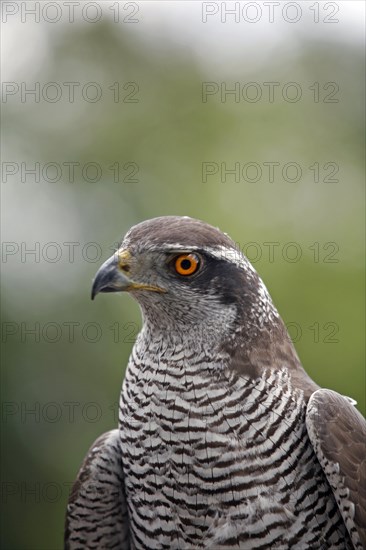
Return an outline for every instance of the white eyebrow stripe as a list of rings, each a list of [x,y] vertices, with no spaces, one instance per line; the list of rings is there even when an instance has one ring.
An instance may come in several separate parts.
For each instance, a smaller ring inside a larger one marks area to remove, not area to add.
[[[241,268],[256,274],[257,272],[246,257],[236,248],[232,247],[232,248],[223,246],[213,247],[190,245],[183,245],[180,243],[170,243],[168,244],[164,244],[164,251],[168,251],[172,253],[182,251],[186,252],[195,251],[203,251],[217,259],[227,261]],[[152,244],[149,246],[143,248],[146,250],[156,250],[161,251],[163,246]]]
[[[208,247],[203,248],[207,253],[216,258],[221,260],[225,260],[241,268],[256,274],[256,271],[249,261],[239,250],[235,248],[230,248],[222,246],[216,248]]]

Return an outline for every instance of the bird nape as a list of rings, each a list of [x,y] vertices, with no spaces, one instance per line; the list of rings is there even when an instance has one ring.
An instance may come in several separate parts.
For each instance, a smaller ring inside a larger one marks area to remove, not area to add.
[[[74,484],[67,508],[65,538],[65,549],[231,549],[360,549],[366,547],[366,422],[349,399],[331,390],[320,388],[304,371],[285,327],[260,277],[232,240],[218,229],[193,218],[169,216],[149,220],[132,227],[113,256],[102,265],[95,277],[91,293],[127,291],[138,301],[143,315],[143,327],[132,350],[121,392],[118,427],[97,439],[88,452]]]

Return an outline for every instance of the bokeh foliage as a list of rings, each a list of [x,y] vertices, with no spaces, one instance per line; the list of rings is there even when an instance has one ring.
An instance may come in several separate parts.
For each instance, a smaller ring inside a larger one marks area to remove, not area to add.
[[[65,175],[57,182],[12,179],[3,184],[4,220],[3,239],[32,246],[56,241],[62,248],[60,262],[22,260],[20,254],[9,257],[4,265],[2,322],[15,323],[19,330],[3,342],[3,480],[9,493],[2,522],[2,548],[22,550],[48,550],[62,547],[63,520],[69,483],[73,480],[87,448],[100,433],[116,426],[116,407],[124,371],[140,318],[137,306],[128,296],[104,295],[90,302],[90,284],[97,268],[131,225],[149,217],[168,214],[192,215],[219,226],[244,247],[248,242],[261,244],[262,257],[255,263],[285,321],[291,324],[298,352],[306,369],[318,383],[354,397],[365,413],[363,246],[363,53],[351,44],[315,42],[300,34],[292,54],[274,50],[273,57],[256,67],[243,62],[232,77],[226,79],[228,87],[236,82],[298,81],[305,91],[315,82],[337,82],[339,103],[314,103],[312,93],[306,92],[300,102],[221,102],[218,95],[202,103],[202,82],[226,80],[204,68],[191,51],[167,40],[158,46],[130,29],[124,33],[114,24],[104,22],[90,26],[83,25],[48,34],[45,61],[25,79],[29,82],[99,82],[103,88],[103,97],[98,103],[60,101],[55,103],[10,100],[5,106],[3,128],[8,142],[5,160],[30,163],[98,162],[103,168],[103,178],[94,183],[83,180],[79,170],[73,183]],[[235,181],[232,176],[222,183],[218,174],[202,183],[202,163],[269,162],[298,162],[305,172],[299,182],[284,181],[279,172],[272,184],[264,177],[258,182]],[[108,87],[116,83],[137,82],[139,89],[137,103],[114,103]],[[54,343],[22,333],[36,323],[55,323],[63,328],[60,340]],[[339,166],[338,183],[315,182],[308,167],[316,163],[336,162]],[[117,162],[138,164],[137,182],[114,182],[110,166]],[[281,251],[288,242],[298,242],[303,253],[298,262],[285,261]],[[86,261],[81,252],[85,243],[98,242],[103,252],[101,259]],[[99,323],[103,336],[92,344],[92,327],[86,337],[82,330],[86,323]],[[339,246],[335,263],[326,263],[324,245],[331,242]],[[269,258],[265,242],[278,242],[273,263]],[[80,243],[71,263],[65,242]],[[326,322],[337,325],[336,342],[326,342],[331,330]],[[67,334],[71,323],[77,323],[73,342]],[[314,261],[314,242],[320,245],[319,261]],[[115,342],[116,322],[120,328],[120,342]],[[315,323],[319,324],[319,341],[314,337]]]

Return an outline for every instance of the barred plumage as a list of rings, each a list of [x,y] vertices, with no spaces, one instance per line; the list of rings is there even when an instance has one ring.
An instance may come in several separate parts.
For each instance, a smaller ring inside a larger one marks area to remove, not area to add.
[[[119,435],[118,430],[112,430],[98,438],[91,447],[83,464],[73,488],[68,506],[65,539],[65,550],[77,550],[109,548],[129,550],[130,546],[129,524],[126,501],[124,495],[124,484]]]
[[[70,501],[67,522],[67,548],[174,549],[343,549],[361,548],[366,542],[366,506],[362,492],[358,495],[354,486],[365,481],[363,439],[366,435],[365,422],[346,398],[317,386],[303,370],[283,323],[264,285],[253,268],[228,237],[207,224],[189,218],[167,217],[148,221],[133,228],[126,236],[118,253],[102,266],[93,284],[93,295],[100,291],[128,290],[136,297],[142,309],[144,324],[132,352],[122,388],[118,428],[95,444],[83,465]],[[184,252],[189,276],[175,270],[175,259]],[[94,492],[88,486],[91,480],[98,483]],[[329,403],[337,403],[336,415]]]
[[[176,360],[173,355],[164,355],[165,361],[159,364],[148,362],[152,344],[158,348],[164,337],[143,332],[136,345],[129,364],[121,398],[120,415],[122,454],[126,477],[126,488],[132,533],[139,533],[133,540],[136,548],[209,548],[238,546],[245,548],[352,548],[338,508],[308,439],[305,424],[305,402],[301,391],[292,388],[287,369],[276,372],[266,372],[258,379],[241,378],[223,366],[227,361],[224,355],[219,363],[213,349],[211,362],[201,361],[197,356],[189,365],[184,357]]]

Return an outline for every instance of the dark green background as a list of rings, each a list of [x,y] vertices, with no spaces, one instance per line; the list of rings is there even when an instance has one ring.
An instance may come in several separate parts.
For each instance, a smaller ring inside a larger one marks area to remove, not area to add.
[[[36,183],[31,175],[21,182],[21,172],[3,182],[3,240],[32,248],[39,245],[40,257],[17,253],[4,260],[2,315],[3,341],[2,382],[3,486],[2,549],[52,550],[62,548],[63,519],[69,487],[90,444],[101,433],[116,426],[116,408],[125,367],[140,320],[138,308],[129,296],[105,295],[90,302],[91,281],[99,265],[110,255],[113,246],[133,224],[156,215],[177,214],[202,218],[230,234],[253,260],[259,249],[261,257],[254,263],[296,341],[296,348],[306,369],[318,383],[354,397],[365,413],[363,244],[364,64],[361,44],[338,38],[339,27],[310,29],[300,22],[290,37],[278,46],[269,38],[263,43],[253,41],[250,49],[234,40],[235,61],[225,67],[214,64],[217,47],[198,58],[188,43],[195,40],[188,21],[179,41],[173,30],[163,33],[157,17],[155,33],[143,34],[148,16],[140,5],[141,25],[117,25],[105,18],[97,24],[47,26],[40,49],[30,47],[27,69],[8,80],[31,83],[98,82],[104,92],[99,102],[91,103],[77,95],[73,104],[64,95],[56,103],[11,97],[3,106],[3,134],[7,137],[2,161],[33,163],[97,162],[103,170],[99,181],[90,182],[75,168],[75,181],[69,181],[66,168],[58,182],[50,182],[53,173]],[[202,82],[225,82],[227,87],[256,81],[266,95],[264,82],[280,82],[274,101],[221,101],[219,94],[202,101]],[[219,174],[202,181],[203,162],[234,164],[258,163],[264,171],[259,182],[237,181],[230,175],[222,182]],[[285,181],[280,171],[289,161],[300,164],[303,176],[296,182]],[[298,102],[285,101],[280,92],[287,82],[297,82],[303,94]],[[138,85],[137,102],[128,103],[123,85],[131,81]],[[338,84],[337,102],[326,102],[326,82]],[[269,182],[263,162],[280,162],[274,181]],[[340,167],[335,182],[323,181],[330,170],[323,165],[330,162]],[[109,85],[120,82],[122,100],[115,103]],[[137,164],[136,182],[122,181],[132,168],[125,163]],[[121,179],[115,183],[110,166],[120,162]],[[293,241],[302,254],[296,262],[289,261],[295,249],[286,247]],[[310,86],[319,81],[321,98],[316,103]],[[40,341],[25,331],[39,323]],[[68,256],[67,242],[76,242],[74,262]],[[316,183],[310,165],[320,164],[320,181]],[[62,255],[58,261],[52,262],[56,249],[46,243],[56,242]],[[273,262],[269,256],[267,242],[277,243]],[[90,323],[98,323],[101,338],[92,343],[95,333]],[[98,242],[101,257],[94,261],[95,247],[85,245]],[[76,323],[72,342],[65,324]],[[229,38],[219,28],[216,41],[225,41]],[[212,33],[211,27],[202,25],[201,35]]]

